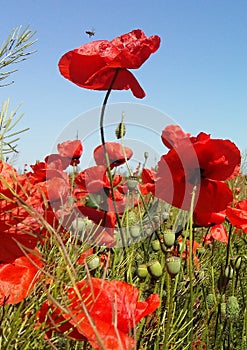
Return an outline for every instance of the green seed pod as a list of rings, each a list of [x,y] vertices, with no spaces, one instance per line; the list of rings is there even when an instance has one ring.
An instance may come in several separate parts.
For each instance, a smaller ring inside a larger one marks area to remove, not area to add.
[[[166,259],[166,267],[167,271],[170,275],[171,277],[175,277],[179,272],[181,267],[180,258],[175,256],[171,256]]]
[[[183,238],[188,238],[189,236],[189,231],[187,230],[183,230],[181,234]]]
[[[158,224],[159,222],[160,224],[160,219],[159,215],[154,215],[152,219],[154,223]]]
[[[224,273],[226,278],[231,279],[232,279],[233,275],[233,268],[231,266],[227,266]]]
[[[141,233],[140,226],[138,225],[134,225],[129,228],[129,229],[131,237],[134,238],[134,239],[139,237]]]
[[[84,231],[86,227],[86,224],[84,218],[79,217],[75,219],[74,219],[72,223],[72,229],[73,231],[78,233]]]
[[[142,264],[138,266],[137,270],[137,274],[139,278],[146,278],[147,274],[148,276],[148,272],[147,265],[146,264]]]
[[[93,270],[97,268],[100,264],[100,258],[96,255],[91,255],[86,258],[86,262],[88,266],[89,270]]]
[[[206,296],[206,301],[208,308],[212,308],[213,307],[215,303],[214,294],[210,293]]]
[[[138,185],[139,183],[136,179],[132,178],[129,178],[127,181],[127,185],[129,190],[132,191],[136,190],[138,189]]]
[[[239,304],[236,297],[234,296],[230,296],[227,301],[226,306],[226,317],[231,321],[233,321],[237,319],[239,315],[240,309]]]
[[[173,246],[175,242],[175,233],[170,230],[168,230],[164,232],[163,237],[163,241],[165,246],[169,248]]]
[[[158,239],[151,241],[151,244],[152,248],[155,252],[160,250],[160,243]]]
[[[163,272],[161,265],[157,260],[153,261],[148,264],[148,270],[151,276],[157,279],[158,279],[162,276]]]

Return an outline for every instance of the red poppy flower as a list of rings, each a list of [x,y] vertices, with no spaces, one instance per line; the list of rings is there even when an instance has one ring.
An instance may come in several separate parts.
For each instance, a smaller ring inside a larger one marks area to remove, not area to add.
[[[166,155],[162,156],[158,164],[157,181],[154,194],[158,197],[179,208],[187,210],[190,208],[191,200],[191,196],[194,186],[197,186],[195,205],[195,211],[202,212],[218,212],[224,210],[232,200],[232,192],[224,181],[230,178],[240,163],[240,153],[235,144],[228,140],[210,139],[209,135],[201,133],[196,137],[190,138],[191,142],[188,140],[179,143],[177,147],[172,148]]]
[[[234,207],[229,207],[226,209],[226,213],[229,220],[231,224],[237,228],[242,229],[246,234],[247,232],[247,199],[246,199],[236,203],[238,204]]]
[[[61,156],[70,159],[70,164],[72,165],[79,164],[80,161],[79,160],[81,156],[83,151],[83,147],[81,141],[79,140],[70,140],[59,144],[57,146],[58,151]]]
[[[78,204],[77,207],[80,212],[91,220],[98,225],[99,225],[105,228],[114,228],[116,223],[116,215],[112,212],[109,211],[109,212],[104,211]]]
[[[107,176],[107,170],[105,166],[101,165],[97,165],[97,166],[90,167],[84,170],[78,174],[75,178],[75,183],[79,188],[85,192],[92,193],[97,193],[101,192],[104,188],[109,188],[110,186],[110,182]]]
[[[69,302],[68,309],[69,313],[62,313],[62,317],[72,324],[74,328],[88,340],[93,348],[100,349],[102,343],[107,350],[129,350],[135,347],[135,340],[128,336],[129,331],[144,317],[152,313],[158,308],[160,303],[159,296],[155,294],[150,295],[146,301],[138,301],[139,291],[136,287],[122,281],[118,281],[114,280],[110,281],[93,278],[88,281],[86,279],[75,284],[82,297],[80,299],[74,288],[69,288],[68,293]],[[96,335],[94,329],[88,319],[83,308],[82,302],[84,302],[90,317],[94,324],[98,334]],[[55,318],[46,323],[53,326],[58,324]],[[57,328],[57,331],[62,331]],[[53,317],[51,313],[50,318]]]
[[[204,236],[204,242],[205,244],[209,244],[216,240],[223,243],[228,244],[228,234],[225,228],[222,224],[218,224],[211,227],[209,233]]]
[[[74,340],[83,341],[87,340],[70,322],[70,321],[66,319],[63,315],[61,310],[54,305],[47,301],[42,304],[40,309],[37,314],[38,323],[41,327],[41,328],[45,327],[46,329],[45,338],[51,339],[53,331],[64,334],[66,331],[66,337]],[[39,329],[39,326],[35,327]]]
[[[142,31],[138,29],[116,38],[111,41],[101,40],[88,43],[63,55],[58,64],[60,72],[64,77],[79,86],[84,88],[96,90],[108,90],[112,82],[117,69],[119,69],[118,74],[114,83],[111,89],[118,90],[124,90],[131,89],[132,93],[138,98],[143,98],[145,93],[132,73],[127,69],[138,69],[149,57],[153,53],[159,48],[160,42],[160,38],[157,36],[146,37]]]
[[[190,135],[189,133],[185,133],[179,125],[169,125],[162,131],[162,135],[161,137],[162,141],[167,148],[171,149],[178,146],[181,141],[185,139],[189,140]]]
[[[22,256],[9,263],[0,264],[0,305],[9,304],[14,304],[18,303],[24,299],[30,293],[34,286],[37,281],[39,268],[42,264],[40,259],[37,255],[31,254],[26,255],[28,256]]]
[[[41,224],[38,219],[39,215],[43,213],[43,199],[41,193],[35,185],[31,185],[26,175],[18,175],[14,168],[7,164],[0,162],[0,188],[2,196],[0,200],[0,238],[1,242],[0,247],[0,263],[12,261],[23,255],[23,251],[20,246],[30,249],[35,248],[40,235]]]
[[[141,177],[142,179],[142,183],[140,187],[141,193],[144,194],[144,195],[154,191],[155,189],[155,183],[157,179],[157,174],[154,170],[146,168],[145,167],[142,171]]]
[[[125,163],[125,162],[131,158],[133,154],[132,150],[128,147],[125,147],[120,144],[116,142],[106,142],[105,145],[109,160],[111,168],[118,166]],[[103,145],[100,145],[95,148],[94,153],[94,158],[97,165],[103,165],[106,167],[107,165],[105,160],[105,156],[104,149]]]
[[[226,217],[226,210],[222,210],[224,211],[216,212],[200,212],[194,211],[193,216],[193,221],[196,226],[203,227],[207,227],[217,225],[223,223]]]

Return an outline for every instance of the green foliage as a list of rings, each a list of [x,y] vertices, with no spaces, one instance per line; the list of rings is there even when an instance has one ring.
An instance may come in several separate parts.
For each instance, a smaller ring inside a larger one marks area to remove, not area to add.
[[[19,122],[23,116],[23,114],[17,116],[18,108],[11,112],[9,112],[9,100],[3,101],[2,107],[0,113],[0,160],[7,160],[10,154],[14,153],[18,153],[17,148],[17,142],[20,140],[19,135],[26,131],[30,129],[28,128],[23,129],[15,131],[14,129]]]
[[[32,39],[35,33],[29,30],[27,26],[23,31],[21,25],[11,31],[9,36],[2,44],[0,48],[0,82],[9,79],[10,75],[17,71],[16,67],[10,70],[6,70],[7,66],[14,65],[27,59],[31,54],[36,51],[29,51],[29,48],[37,41]],[[0,84],[0,87],[2,87],[13,83],[13,81]]]

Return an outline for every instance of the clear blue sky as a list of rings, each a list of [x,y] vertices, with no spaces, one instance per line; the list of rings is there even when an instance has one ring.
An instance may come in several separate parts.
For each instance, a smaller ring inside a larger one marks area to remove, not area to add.
[[[104,97],[104,92],[82,89],[66,80],[59,74],[57,66],[58,60],[64,53],[89,41],[84,31],[93,27],[95,31],[95,40],[112,38],[137,28],[142,29],[148,36],[156,34],[162,38],[161,47],[141,68],[133,72],[148,95],[142,100],[136,100],[129,91],[121,91],[113,92],[110,98],[111,103],[121,102],[140,103],[153,107],[167,114],[187,131],[194,135],[202,131],[209,133],[215,138],[232,139],[243,152],[247,147],[247,129],[246,125],[247,99],[247,2],[243,0],[207,0],[111,1],[91,1],[77,0],[71,1],[39,0],[0,0],[0,42],[5,39],[10,30],[20,25],[29,25],[31,30],[38,31],[35,36],[38,40],[34,47],[38,51],[29,60],[19,65],[19,71],[13,75],[14,85],[0,89],[1,102],[10,96],[12,109],[22,103],[21,111],[25,114],[20,126],[30,127],[30,131],[23,135],[20,144],[20,155],[18,161],[19,166],[26,162],[32,163],[50,153],[54,142],[66,125],[80,114],[100,105]],[[80,119],[80,123],[88,124],[88,120]]]

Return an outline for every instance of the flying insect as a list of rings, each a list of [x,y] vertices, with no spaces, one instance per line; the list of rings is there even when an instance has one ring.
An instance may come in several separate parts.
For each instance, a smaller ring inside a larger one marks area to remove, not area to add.
[[[89,37],[90,38],[95,35],[95,31],[92,29],[90,30],[85,31],[85,32]]]

